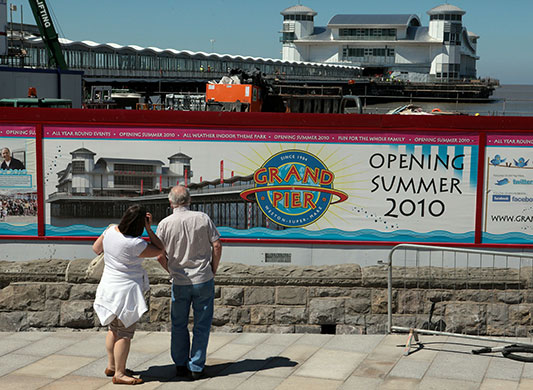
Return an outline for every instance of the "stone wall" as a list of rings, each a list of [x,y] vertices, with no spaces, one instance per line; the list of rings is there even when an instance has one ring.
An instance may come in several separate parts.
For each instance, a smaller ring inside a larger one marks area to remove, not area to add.
[[[355,265],[346,265],[305,267],[287,266],[247,266],[242,264],[222,263],[215,281],[216,296],[213,331],[242,332],[368,334],[385,333],[387,328],[387,270],[384,266],[362,267]],[[412,269],[402,268],[394,273],[393,309],[395,325],[421,327],[424,322],[428,323],[431,307],[434,302],[432,321],[429,326],[434,328],[439,321],[446,324],[446,331],[499,335],[503,334],[526,336],[532,329],[533,295],[530,279],[514,270],[470,270]],[[64,328],[97,328],[101,325],[91,308],[100,275],[99,271],[88,268],[90,260],[38,260],[30,262],[0,262],[0,331]],[[170,286],[168,276],[155,260],[146,260],[144,265],[149,275],[152,290],[145,296],[150,309],[140,321],[139,330],[169,330]]]

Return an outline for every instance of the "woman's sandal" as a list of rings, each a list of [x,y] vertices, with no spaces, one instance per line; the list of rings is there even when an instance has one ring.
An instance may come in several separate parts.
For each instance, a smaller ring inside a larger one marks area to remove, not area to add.
[[[106,368],[104,372],[106,376],[111,377],[112,377],[115,375],[115,371],[108,368]],[[128,376],[133,376],[134,374],[133,370],[127,369],[126,368],[125,373]]]
[[[142,379],[138,378],[130,378],[133,380],[129,380],[119,379],[115,377],[112,378],[112,383],[115,384],[135,385],[139,384],[143,384],[144,382]]]

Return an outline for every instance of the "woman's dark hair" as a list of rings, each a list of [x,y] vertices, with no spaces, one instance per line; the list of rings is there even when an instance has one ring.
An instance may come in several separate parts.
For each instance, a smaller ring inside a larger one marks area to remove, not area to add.
[[[144,230],[146,214],[147,212],[145,208],[139,205],[132,205],[127,209],[122,218],[118,226],[119,231],[123,234],[135,237],[141,236]]]

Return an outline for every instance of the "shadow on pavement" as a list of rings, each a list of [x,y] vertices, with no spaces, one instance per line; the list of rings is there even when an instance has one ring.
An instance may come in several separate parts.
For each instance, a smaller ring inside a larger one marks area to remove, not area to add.
[[[295,367],[298,363],[286,357],[270,357],[265,359],[245,359],[241,361],[210,365],[206,365],[204,370],[206,378],[219,377],[247,372],[254,372],[282,367]],[[147,370],[135,372],[146,382],[159,381],[163,382],[176,381],[186,381],[190,380],[189,378],[176,376],[176,367],[172,364],[160,366],[150,366]]]

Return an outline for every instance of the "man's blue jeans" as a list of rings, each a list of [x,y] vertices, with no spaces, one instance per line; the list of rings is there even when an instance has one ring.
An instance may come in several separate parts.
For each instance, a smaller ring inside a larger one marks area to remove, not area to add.
[[[193,285],[172,285],[171,325],[171,356],[176,366],[187,366],[190,371],[198,372],[202,371],[205,365],[210,329],[212,323],[214,304],[214,279],[204,283]],[[192,303],[194,321],[193,332],[192,349],[190,346],[190,340],[188,326],[189,312]]]

